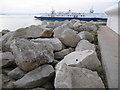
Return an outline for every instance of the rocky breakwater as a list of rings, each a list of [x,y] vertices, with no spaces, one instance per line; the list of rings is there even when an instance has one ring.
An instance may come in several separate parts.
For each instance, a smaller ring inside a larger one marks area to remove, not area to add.
[[[98,28],[98,24],[95,23],[91,21],[92,22],[88,22],[76,20],[66,21],[68,20],[58,22],[60,21],[51,22],[43,21],[41,25],[33,25],[29,27],[23,28],[21,28],[13,32],[8,31],[3,34],[3,36],[1,36],[0,41],[1,45],[0,45],[2,57],[0,60],[2,61],[2,65],[0,67],[2,68],[2,72],[1,76],[3,77],[2,83],[3,88],[28,88],[31,90],[45,90],[48,88],[52,88],[53,90],[56,88],[105,88],[104,84],[98,71],[102,68],[101,63],[98,57],[97,56],[101,53],[97,51],[98,46],[96,43],[96,37]],[[101,72],[103,72],[102,69]]]

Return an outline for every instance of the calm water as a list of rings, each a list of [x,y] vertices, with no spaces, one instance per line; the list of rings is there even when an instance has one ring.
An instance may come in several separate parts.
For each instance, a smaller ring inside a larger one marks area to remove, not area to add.
[[[36,25],[41,24],[41,21],[34,18],[34,15],[0,15],[0,31],[4,30],[2,29],[7,29],[11,31],[14,31],[20,28],[25,27],[32,25]]]

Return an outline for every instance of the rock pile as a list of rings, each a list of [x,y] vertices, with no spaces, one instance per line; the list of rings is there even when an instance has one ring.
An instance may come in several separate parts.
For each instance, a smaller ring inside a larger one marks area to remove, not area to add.
[[[53,90],[56,88],[105,88],[102,80],[98,74],[95,70],[97,70],[101,67],[101,63],[97,57],[96,46],[94,43],[95,33],[97,33],[97,28],[98,28],[94,22],[88,22],[76,20],[69,20],[71,21],[65,20],[67,21],[57,21],[51,22],[43,21],[41,25],[33,25],[29,27],[19,29],[13,32],[7,31],[2,31],[4,32],[0,39],[0,43],[2,43],[2,45],[0,45],[2,57],[0,60],[2,61],[2,65],[0,67],[3,71],[1,75],[2,76],[4,77],[3,84],[3,88],[29,88],[29,90],[45,90],[48,88],[53,88]]]

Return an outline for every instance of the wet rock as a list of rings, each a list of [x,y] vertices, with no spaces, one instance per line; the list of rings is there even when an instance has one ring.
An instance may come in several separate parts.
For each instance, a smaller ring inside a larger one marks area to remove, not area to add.
[[[86,40],[81,40],[76,47],[75,50],[78,51],[91,50],[95,51],[96,49],[95,50],[95,45]]]
[[[91,42],[94,40],[94,34],[93,36],[90,32],[84,31],[81,32],[77,35],[79,35],[81,39],[87,40]]]
[[[60,38],[59,38],[64,45],[72,47],[76,47],[76,46],[80,40],[79,34],[78,36],[73,30],[67,29],[68,30],[64,30],[61,35]]]
[[[13,83],[14,87],[17,88],[32,88],[40,86],[44,84],[50,80],[50,79],[54,74],[54,70],[52,66],[50,65],[43,65],[39,67],[34,70],[29,72],[24,76],[20,79]]]
[[[19,40],[15,40],[11,45],[12,46],[10,46],[14,56],[15,56],[15,61],[18,67],[25,71],[29,71],[34,69],[38,67],[40,65],[48,63],[52,63],[54,59],[53,48],[51,44],[45,43],[37,43],[33,42],[23,39],[17,39]]]
[[[91,70],[97,70],[97,67],[98,69],[101,65],[101,64],[96,55],[95,51],[89,50],[86,50],[82,51],[76,51],[69,54],[65,56],[63,60],[62,60],[56,65],[56,69],[62,68],[61,67],[63,63],[65,63],[69,66],[77,67],[90,69]]]
[[[68,66],[65,64],[63,64],[61,68],[59,68],[56,72],[55,82],[54,84],[55,88],[104,88],[104,85],[101,79],[98,75],[97,72],[93,72],[90,70],[84,68],[72,67]]]
[[[26,72],[22,70],[18,67],[14,69],[8,73],[8,76],[16,80],[22,78],[26,73]]]
[[[57,38],[40,38],[36,39],[32,39],[31,41],[37,42],[40,43],[50,43],[53,47],[55,52],[56,51],[60,51],[62,49],[62,45],[61,41]]]
[[[55,52],[54,54],[54,58],[57,59],[63,59],[64,57],[65,56],[70,53],[74,51],[74,49],[73,48],[70,48],[66,49],[61,50],[63,51]]]

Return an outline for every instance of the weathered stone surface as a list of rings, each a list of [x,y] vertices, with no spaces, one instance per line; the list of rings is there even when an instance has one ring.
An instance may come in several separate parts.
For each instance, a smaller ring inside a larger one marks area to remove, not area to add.
[[[54,77],[53,79],[41,86],[44,88],[54,90]]]
[[[8,73],[8,76],[12,78],[17,80],[18,79],[22,78],[26,73],[26,72],[22,70],[18,67],[14,69]]]
[[[56,71],[56,75],[55,82],[54,84],[55,88],[104,88],[104,84],[103,84],[101,79],[98,75],[97,72],[93,72],[90,70],[84,68],[72,67],[68,66],[65,64],[63,64],[61,68],[58,68],[60,69]]]
[[[64,23],[61,21],[55,21],[54,24],[54,28],[55,28],[62,25]]]
[[[66,28],[62,26],[59,26],[55,28],[54,31],[54,35],[52,35],[56,38],[60,38],[62,33]]]
[[[20,68],[25,71],[29,71],[34,69],[38,67],[40,65],[48,63],[52,63],[54,59],[53,48],[51,44],[45,43],[37,43],[33,42],[23,39],[17,39],[19,40],[15,40],[11,45],[12,46],[10,46],[14,56],[15,56],[15,61],[19,68]]]
[[[8,47],[6,44],[9,40],[11,36],[12,36],[14,32],[8,32],[8,33],[1,37],[0,40],[0,48],[2,48],[2,51],[5,52],[10,51],[9,45]]]
[[[11,31],[8,30],[2,30],[2,35],[4,35],[8,33],[9,32]]]
[[[81,40],[77,45],[75,49],[77,51],[92,50],[95,51],[96,49],[95,50],[95,45],[86,40]]]
[[[47,28],[43,26],[39,25],[32,25],[32,26],[24,28],[19,28],[21,29],[16,30],[11,39],[11,40],[19,38],[32,38],[45,37],[51,37],[53,33],[53,30],[51,28]]]
[[[43,85],[44,84],[50,80],[50,79],[54,74],[54,70],[52,66],[50,65],[43,65],[34,70],[29,72],[24,76],[20,79],[13,83],[14,87],[17,88],[32,88]]]
[[[96,32],[97,30],[97,28],[94,22],[86,22],[85,24],[81,24],[83,25],[78,28],[82,31],[94,32],[92,31]]]
[[[56,51],[60,51],[62,49],[62,45],[61,41],[57,38],[39,38],[37,39],[32,39],[32,41],[40,43],[50,43],[53,47],[55,52]]]
[[[14,62],[15,59],[11,52],[4,52],[6,53],[2,53],[1,52],[2,56],[0,59],[2,62],[2,67],[4,68],[5,67],[9,67],[15,65],[15,60]],[[1,66],[0,65],[0,67],[1,67]]]
[[[61,35],[60,38],[61,42],[67,46],[73,47],[77,47],[76,46],[80,40],[79,34],[78,36],[73,30],[69,29],[66,30],[64,30]]]
[[[75,22],[73,26],[76,31],[81,25],[82,25],[80,21],[76,21],[78,22]],[[78,31],[79,31],[79,30],[78,29]]]
[[[1,77],[2,75],[2,88],[13,88],[12,82],[13,84],[14,80],[7,76],[3,74],[0,75]]]
[[[52,37],[53,33],[53,29],[49,28],[43,28],[45,29],[41,32],[41,36],[39,37]]]
[[[60,62],[58,60],[54,60],[52,64],[53,66],[53,67],[58,63]]]
[[[65,56],[63,60],[62,60],[56,65],[56,69],[58,69],[63,65],[61,64],[65,63],[70,66],[76,67],[85,68],[92,70],[96,70],[97,68],[101,66],[101,64],[96,55],[95,51],[90,50],[86,50],[84,51],[76,51],[69,54]]]
[[[79,35],[81,39],[87,40],[91,42],[94,40],[94,34],[93,36],[90,32],[84,31],[81,32],[77,35]]]
[[[74,51],[74,49],[73,48],[70,48],[66,49],[61,50],[63,51],[55,52],[54,54],[54,58],[57,59],[63,59],[64,57],[65,56],[70,53]]]
[[[62,24],[63,27],[73,29],[73,25],[72,22],[68,21],[64,21],[64,24]]]
[[[44,88],[34,88],[32,89],[28,89],[31,90],[47,90]]]

